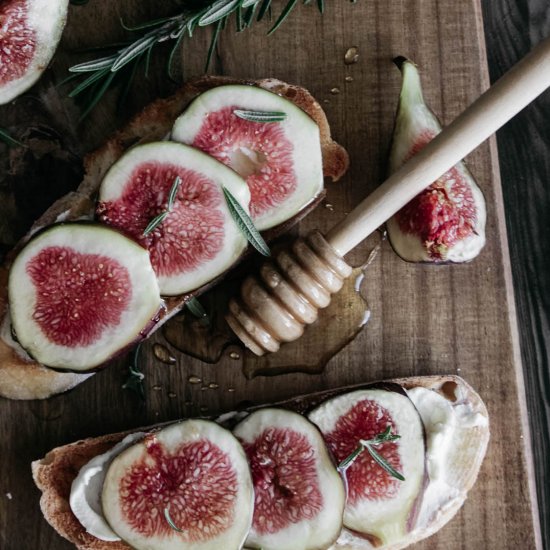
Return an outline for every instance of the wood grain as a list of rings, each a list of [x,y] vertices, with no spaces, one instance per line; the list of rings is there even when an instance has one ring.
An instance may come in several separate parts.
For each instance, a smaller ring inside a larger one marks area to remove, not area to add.
[[[550,215],[550,191],[548,185],[550,170],[548,121],[550,117],[550,93],[545,94],[497,134],[508,235],[519,327],[532,441],[543,544],[545,548],[550,548],[550,465],[548,459],[550,452],[550,366],[550,330],[548,321],[550,313],[550,241],[548,234]],[[543,0],[483,1],[483,9],[491,79],[495,80],[539,41],[550,35],[550,5]]]
[[[536,527],[533,520],[524,450],[518,435],[521,431],[516,362],[509,319],[510,306],[500,228],[503,218],[494,145],[485,144],[469,157],[468,162],[488,201],[488,244],[481,256],[469,265],[436,267],[404,264],[386,244],[368,270],[364,286],[373,316],[365,330],[328,364],[322,375],[293,374],[244,380],[240,360],[231,360],[226,354],[216,366],[177,354],[177,365],[169,366],[152,359],[152,343],[163,341],[159,332],[145,347],[144,363],[148,398],[144,405],[120,387],[126,375],[125,362],[117,363],[68,394],[42,402],[0,402],[0,547],[7,550],[71,548],[42,520],[38,508],[38,492],[32,484],[29,464],[55,446],[74,440],[199,413],[212,413],[235,408],[241,402],[263,403],[311,391],[384,378],[439,373],[460,374],[483,396],[492,419],[492,442],[478,482],[457,519],[417,548],[473,549],[534,548]],[[359,3],[327,3],[327,12],[322,19],[312,6],[300,8],[273,37],[265,37],[266,24],[238,35],[228,32],[221,37],[214,63],[215,72],[249,78],[272,76],[307,87],[325,106],[336,139],[348,148],[353,163],[344,181],[328,185],[328,200],[334,207],[318,216],[318,229],[326,230],[383,180],[399,86],[399,74],[390,61],[398,53],[412,58],[421,66],[427,101],[447,124],[488,86],[480,6],[477,0],[433,0],[397,1],[371,0]],[[48,122],[56,126],[77,156],[97,145],[134,109],[171,90],[158,61],[150,79],[138,82],[123,110],[117,113],[114,97],[99,107],[88,122],[77,128],[75,107],[49,87],[50,100],[57,108]],[[68,64],[82,58],[69,50],[100,42],[111,42],[119,38],[118,15],[132,21],[159,16],[158,2],[143,2],[95,0],[84,7],[73,7],[63,45],[47,79],[61,79]],[[202,69],[209,32],[203,32],[186,45],[184,71],[187,77],[199,75]],[[15,127],[27,116],[28,100],[22,100],[13,108],[0,110],[0,118]],[[359,63],[347,66],[342,59],[349,46],[359,47]],[[206,391],[186,381],[191,374],[220,386]],[[348,257],[356,265],[363,261],[369,249],[365,244]],[[26,228],[20,227],[4,236],[7,244]],[[177,2],[165,2],[161,9],[169,11]],[[11,210],[16,220],[17,206]]]

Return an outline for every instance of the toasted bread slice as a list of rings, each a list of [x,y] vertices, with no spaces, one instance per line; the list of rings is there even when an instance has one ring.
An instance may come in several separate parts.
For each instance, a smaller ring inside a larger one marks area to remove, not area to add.
[[[448,399],[452,406],[464,406],[484,420],[480,423],[465,423],[461,428],[460,436],[453,445],[453,470],[454,482],[453,493],[441,508],[431,514],[429,522],[411,533],[409,540],[398,546],[384,547],[384,550],[398,550],[433,534],[451,520],[465,501],[468,492],[476,480],[489,440],[488,413],[479,395],[460,377],[448,375],[409,378],[390,380],[408,389],[420,387],[436,391]],[[121,550],[130,548],[125,542],[104,542],[87,533],[72,512],[69,505],[71,486],[81,467],[94,457],[107,451],[129,434],[143,429],[130,431],[83,440],[54,449],[43,458],[32,463],[32,473],[36,484],[42,492],[40,504],[44,517],[60,535],[74,544],[80,550]],[[309,394],[280,402],[273,405],[304,413],[325,399],[365,386],[360,385]],[[355,550],[373,548],[369,542],[345,529],[333,548],[340,550]],[[223,424],[231,428],[231,415],[222,415],[228,420]],[[157,424],[144,430],[153,430],[162,426]]]
[[[85,176],[77,191],[70,193],[53,204],[33,226],[27,236],[17,245],[0,270],[0,324],[4,325],[0,342],[0,396],[12,399],[42,399],[72,388],[90,377],[90,373],[85,374],[53,371],[32,360],[14,342],[10,342],[7,303],[7,280],[11,260],[31,235],[43,227],[58,221],[74,220],[93,216],[95,205],[94,200],[104,175],[114,162],[130,147],[138,143],[161,140],[169,133],[175,120],[190,102],[200,93],[216,86],[241,83],[258,86],[274,92],[291,101],[311,116],[319,126],[322,151],[324,176],[336,181],[345,173],[349,164],[348,154],[342,147],[332,140],[328,121],[320,105],[307,90],[299,86],[292,85],[273,79],[246,81],[223,77],[206,77],[184,85],[174,96],[157,100],[150,104],[123,128],[117,132],[101,147],[85,159]],[[165,321],[180,310],[191,295],[197,295],[216,283],[216,279],[192,293],[166,299],[167,310],[161,322],[155,326],[154,331]],[[289,221],[266,232],[265,236],[268,240],[282,233],[309,213],[323,199],[321,194]]]

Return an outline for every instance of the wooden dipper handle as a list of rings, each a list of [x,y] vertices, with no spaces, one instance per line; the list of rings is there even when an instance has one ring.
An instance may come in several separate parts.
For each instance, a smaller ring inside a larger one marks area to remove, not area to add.
[[[367,237],[424,189],[450,169],[550,86],[550,37],[542,42],[483,94],[425,147],[405,164],[356,207],[351,213],[328,232],[325,239],[318,233],[294,243],[291,250],[281,252],[260,271],[260,280],[250,277],[243,283],[240,299],[231,300],[227,321],[243,343],[258,355],[278,350],[281,342],[296,340],[302,333],[305,325],[314,322],[317,317],[317,309],[328,306],[331,294],[340,289],[344,278],[352,272],[342,257]]]

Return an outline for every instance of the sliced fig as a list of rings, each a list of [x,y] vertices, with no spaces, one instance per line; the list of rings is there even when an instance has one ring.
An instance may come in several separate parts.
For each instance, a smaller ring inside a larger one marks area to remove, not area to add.
[[[485,243],[486,206],[483,194],[463,162],[460,162],[411,201],[387,222],[389,240],[397,254],[407,261],[418,262],[463,262],[471,260],[478,255]],[[424,101],[418,70],[412,62],[403,58],[396,58],[396,63],[401,70],[403,79],[390,156],[389,168],[392,173],[418,152],[441,131],[440,123]]]
[[[12,325],[18,341],[25,350],[40,363],[55,368],[82,371],[97,367],[138,339],[160,308],[161,302],[157,281],[146,250],[120,233],[102,225],[87,223],[54,224],[30,240],[17,256],[10,270],[8,288]]]
[[[48,65],[53,56],[65,25],[69,0],[1,0],[0,5],[0,104],[6,104],[32,86],[39,78]]]
[[[113,531],[134,548],[146,550],[212,550],[241,548],[251,525],[253,508],[253,487],[246,457],[240,444],[230,432],[212,422],[201,420],[188,420],[171,426],[151,435],[123,452],[114,459],[107,472],[102,493],[102,505],[104,514]]]
[[[250,212],[257,228],[263,230],[279,225],[292,217],[323,190],[322,158],[318,126],[308,115],[291,102],[269,91],[250,85],[226,85],[214,88],[198,96],[175,122],[171,138],[175,141],[187,143],[202,150],[232,168],[245,178],[251,192]],[[254,112],[269,113],[283,113],[284,120],[265,122],[253,121],[237,116],[236,111]]]
[[[196,288],[210,281],[228,269],[246,249],[247,242],[228,210],[222,188],[227,188],[247,212],[250,195],[244,180],[221,163],[192,147],[170,142],[157,142],[132,148],[111,167],[101,184],[97,214],[101,221],[126,233],[149,250],[162,295],[178,295]],[[146,231],[150,222],[167,211],[167,217],[151,231]],[[172,190],[176,191],[170,207],[170,196]]]
[[[88,533],[101,540],[108,541],[121,540],[106,523],[101,506],[101,495],[107,468],[117,455],[145,436],[145,432],[137,432],[127,436],[108,451],[93,458],[80,469],[78,475],[72,482],[69,502],[71,510]]]
[[[417,499],[422,491],[425,472],[425,448],[422,421],[411,400],[401,393],[379,389],[367,389],[344,394],[324,402],[309,414],[309,419],[319,427],[330,449],[339,463],[348,458],[359,445],[361,440],[371,440],[391,426],[391,433],[400,435],[400,439],[376,445],[375,450],[390,466],[403,475],[404,481],[395,478],[388,471],[378,464],[368,451],[364,450],[345,471],[348,489],[347,500],[344,515],[344,525],[350,529],[366,536],[377,543],[394,544],[404,539],[411,528]]]
[[[304,417],[294,412],[273,408],[265,408],[253,413],[235,427],[234,434],[241,442],[247,455],[252,473],[255,496],[253,523],[246,541],[247,548],[260,548],[264,550],[310,550],[328,548],[339,536],[342,526],[342,517],[345,500],[345,492],[343,483],[333,463],[319,430]]]

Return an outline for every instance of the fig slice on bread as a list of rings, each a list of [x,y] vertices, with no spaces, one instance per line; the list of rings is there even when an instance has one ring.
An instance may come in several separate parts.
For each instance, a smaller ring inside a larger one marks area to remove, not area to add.
[[[323,167],[319,127],[305,112],[290,101],[274,93],[250,85],[228,85],[214,88],[198,96],[175,122],[170,139],[189,144],[207,153],[232,168],[245,178],[251,193],[250,210],[256,227],[262,231],[283,223],[295,215],[323,190]]]
[[[247,548],[270,550],[313,550],[329,547],[338,537],[341,531],[345,497],[344,485],[338,473],[319,430],[302,415],[282,409],[268,407],[254,412],[238,424],[233,432],[242,444],[248,457],[254,485],[255,499],[253,523],[246,541]]]
[[[11,267],[8,286],[11,320],[16,339],[29,355],[47,366],[65,370],[84,371],[98,367],[133,343],[141,339],[161,307],[159,288],[146,250],[122,234],[103,225],[83,223],[53,224],[31,239],[16,257]]]
[[[172,142],[154,142],[132,148],[111,167],[101,184],[97,212],[100,221],[126,233],[149,250],[153,267],[158,277],[161,295],[180,295],[206,284],[227,270],[239,259],[247,245],[246,239],[229,212],[222,189],[227,189],[237,200],[247,213],[250,193],[243,179],[223,164],[195,148]],[[152,228],[155,219],[161,221]]]
[[[321,107],[308,91],[303,88],[274,79],[247,81],[226,77],[205,77],[187,83],[171,97],[155,100],[107,140],[105,144],[85,159],[85,176],[78,189],[53,204],[35,223],[32,230],[16,247],[15,253],[25,244],[32,232],[51,224],[60,219],[71,221],[84,217],[92,218],[95,210],[94,200],[98,193],[102,181],[108,171],[133,145],[162,141],[170,133],[175,121],[192,101],[200,94],[218,86],[245,84],[265,89],[285,98],[308,115],[318,127],[322,159],[322,173],[336,182],[346,171],[349,164],[348,155],[344,148],[332,140],[329,124]],[[59,373],[46,368],[38,359],[25,356],[10,335],[10,317],[7,305],[7,276],[13,253],[0,268],[0,313],[2,327],[8,327],[7,332],[3,330],[0,339],[0,395],[13,399],[43,399],[71,388],[88,378],[90,374]],[[298,222],[320,202],[323,196],[322,191],[284,223],[269,230],[265,235],[266,239],[274,238]],[[151,327],[146,336],[183,308],[192,292],[185,292],[165,299],[166,310],[158,323]],[[192,291],[193,295],[199,294],[215,282],[214,280]]]
[[[253,506],[253,487],[245,454],[237,439],[227,430],[212,422],[201,420],[188,420],[170,426],[151,434],[116,457],[108,468],[102,492],[102,508],[109,525],[125,541],[138,550],[195,550],[240,549],[250,528]]]
[[[343,471],[347,484],[347,498],[343,524],[353,531],[364,535],[379,544],[395,544],[406,538],[414,516],[415,506],[422,492],[425,473],[424,435],[422,421],[412,402],[403,392],[383,389],[367,389],[338,396],[323,403],[308,415],[309,419],[318,426],[337,461],[341,464],[364,444],[364,449]],[[374,443],[381,435],[388,432],[399,437],[378,444]],[[388,466],[384,468],[376,457],[381,457]]]
[[[371,550],[375,548],[393,550],[407,546],[431,535],[452,519],[463,504],[476,479],[487,448],[489,437],[488,413],[481,398],[463,379],[451,375],[403,378],[384,383],[384,387],[404,399],[407,391],[420,412],[426,434],[427,477],[423,501],[417,502],[416,521],[398,543],[383,544],[377,539],[344,527],[334,544],[324,537],[318,538],[319,549]],[[42,494],[40,505],[46,520],[64,537],[70,541],[80,550],[126,550],[131,547],[123,541],[110,542],[99,539],[86,530],[69,509],[71,485],[80,470],[86,469],[94,458],[105,454],[132,432],[127,432],[88,439],[53,449],[42,459],[32,463],[33,477]],[[171,505],[168,511],[170,521],[178,530],[187,516],[176,507],[179,501],[178,483],[168,483],[171,476],[158,478],[167,490],[152,494],[151,498],[145,499],[149,476],[160,464],[169,473],[174,471],[174,464],[180,465],[183,473],[189,471],[190,458],[181,459],[178,450],[186,439],[179,430],[190,422],[209,426],[210,441],[222,447],[214,423],[202,421],[186,421],[158,431],[158,426],[149,428],[149,434],[143,441],[118,456],[120,467],[115,466],[117,458],[112,463],[117,469],[104,485],[104,499],[118,498],[117,480],[131,472],[129,479],[137,483],[125,493],[126,501],[135,494],[135,507],[139,510],[161,507],[165,519],[164,511],[171,500],[164,501],[161,495],[175,495],[173,515]],[[290,488],[280,502],[287,505],[278,510],[274,507],[270,517],[287,516],[292,513],[292,489],[308,483],[308,475],[297,474],[291,486],[284,483],[278,484],[274,473],[280,461],[271,460],[279,450],[272,439],[269,453],[255,454],[260,461],[251,468],[255,486],[264,478],[261,494],[256,496],[256,504],[265,494],[270,498],[264,503],[279,501],[272,498],[271,490]],[[283,430],[292,429],[303,435],[311,433],[308,429],[302,431],[303,423],[293,422],[295,413],[304,414],[323,403],[341,399],[346,400],[366,391],[380,390],[382,386],[378,383],[333,389],[301,396],[273,404],[277,412],[284,408],[293,419],[285,422]],[[225,414],[213,420],[233,430],[240,420],[244,445],[266,442],[254,435],[274,427],[274,421],[285,418],[271,416],[272,409],[255,408],[235,414]],[[410,437],[402,438],[407,431],[409,418],[416,424],[418,413],[404,417],[390,405],[393,415],[393,425],[402,437],[399,444],[410,443]],[[303,525],[294,532],[295,548],[304,548]],[[400,455],[402,473],[414,478],[406,464],[409,458]],[[329,504],[337,508],[342,504],[337,492],[333,499],[323,492]],[[106,513],[111,526],[124,539],[121,529],[116,529],[117,517]],[[375,449],[390,461],[395,460],[387,454],[388,448],[381,445]],[[173,429],[170,438],[162,437],[162,451],[157,446],[159,435]],[[290,451],[288,459],[296,458],[308,461],[308,456]],[[314,536],[326,533],[330,524],[327,520]],[[248,513],[252,522],[252,510],[243,505],[240,520]],[[153,525],[166,527],[157,511]],[[280,533],[291,535],[293,526],[288,525]],[[276,548],[288,548],[281,543],[293,541],[278,539]],[[220,544],[214,548],[238,548],[236,541],[233,546]],[[283,452],[278,456],[284,460],[287,446],[283,445]],[[198,440],[204,432],[201,428],[196,430]],[[373,490],[380,490],[383,486],[375,482]],[[218,427],[225,437],[230,433]],[[239,456],[244,460],[245,454],[241,448]],[[369,479],[376,481],[381,478],[375,475]],[[139,486],[145,492],[135,493]],[[247,429],[246,418],[248,414],[250,421]],[[145,448],[151,444],[151,454]],[[177,482],[182,474],[174,475]],[[291,447],[295,440],[289,437]]]

